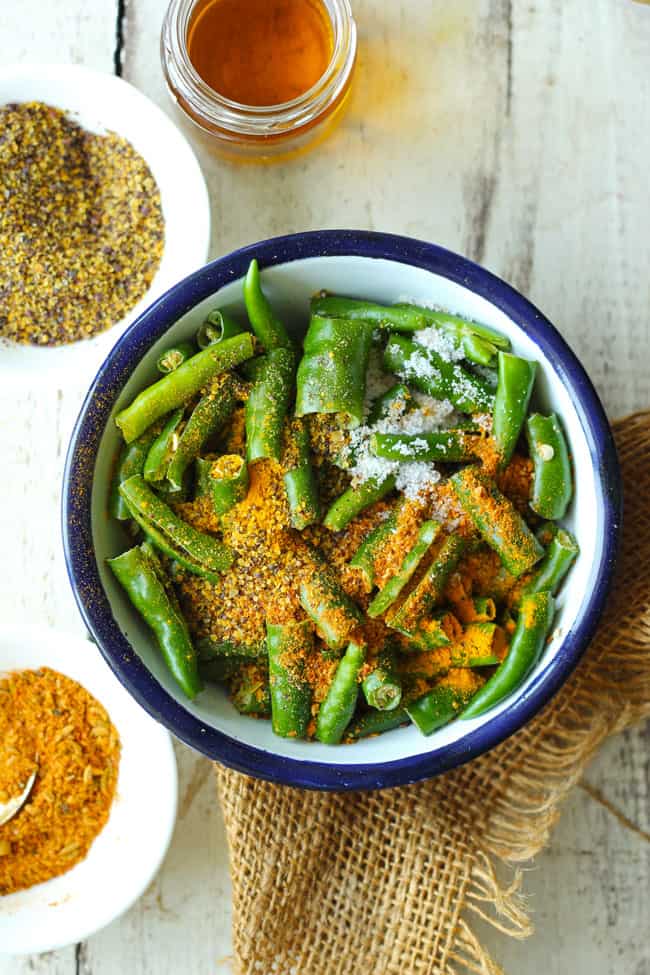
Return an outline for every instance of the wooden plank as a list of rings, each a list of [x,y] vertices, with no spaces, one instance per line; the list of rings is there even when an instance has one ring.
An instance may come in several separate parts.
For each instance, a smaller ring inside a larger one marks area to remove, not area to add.
[[[544,973],[560,975],[572,970],[602,975],[619,975],[623,972],[645,973],[648,959],[647,906],[650,895],[650,842],[623,824],[580,786],[571,794],[549,848],[531,864],[524,881],[536,927],[536,934],[523,944],[486,933],[485,941],[490,943],[495,958],[507,972]],[[631,730],[607,744],[587,772],[586,779],[640,829],[650,832],[650,799],[646,766],[650,736],[648,728]]]
[[[0,52],[2,65],[17,62],[78,63],[113,73],[116,38],[116,22],[117,0],[92,0],[84,3],[80,0],[68,0],[64,3],[39,0],[20,0],[20,3],[0,3]]]
[[[588,4],[555,0],[544,5],[513,4],[513,90],[511,118],[501,138],[497,187],[487,235],[486,263],[529,295],[565,335],[591,375],[611,415],[619,415],[648,404],[650,390],[645,363],[650,342],[647,269],[650,258],[647,230],[650,208],[644,177],[650,158],[650,110],[648,58],[650,51],[650,17],[647,10],[629,3],[611,4],[604,0]]]
[[[88,377],[84,380],[62,378],[61,383],[45,381],[29,389],[17,376],[15,382],[3,383],[0,393],[0,409],[5,420],[0,425],[0,453],[3,458],[3,502],[0,508],[0,528],[5,556],[0,561],[0,610],[4,622],[39,622],[82,632],[81,622],[67,581],[60,540],[59,515],[59,495],[65,449]],[[92,4],[78,0],[45,4],[38,0],[24,0],[19,4],[0,4],[0,63],[50,61],[82,63],[109,72],[113,70],[117,0],[93,0]],[[74,975],[79,968],[80,952],[75,946],[39,956],[12,958],[0,954],[0,975]]]
[[[23,956],[19,957],[13,956],[0,955],[0,975],[77,975],[77,961],[79,953],[75,945],[62,950],[39,955]]]
[[[1,398],[3,415],[15,421],[3,423],[0,438],[4,472],[3,503],[0,507],[0,531],[5,549],[12,557],[0,559],[0,587],[3,622],[39,623],[85,633],[68,583],[62,549],[59,511],[62,472],[67,446],[88,380],[81,380],[66,379],[64,388],[57,388],[42,380],[35,389],[27,390],[17,384],[4,387]]]
[[[265,167],[231,164],[200,153],[212,200],[214,255],[271,235],[306,229],[345,226],[399,231],[461,248],[476,215],[468,210],[467,194],[472,202],[473,187],[494,159],[493,128],[505,97],[507,72],[503,65],[507,52],[505,2],[498,0],[485,4],[477,0],[460,0],[452,5],[440,0],[425,4],[383,4],[373,0],[358,0],[354,7],[361,37],[359,69],[350,109],[336,133],[314,153],[289,162]],[[162,5],[156,0],[140,0],[128,12],[123,73],[176,118],[152,50],[152,39],[162,19]],[[485,56],[495,22],[499,27],[494,62]]]
[[[161,871],[144,896],[127,915],[88,941],[83,948],[87,975],[113,975],[117,971],[157,975],[176,975],[180,972],[190,972],[194,975],[227,975],[229,969],[231,902],[225,833],[215,797],[215,786],[211,763],[179,744],[176,749],[181,774],[179,816],[170,852]]]

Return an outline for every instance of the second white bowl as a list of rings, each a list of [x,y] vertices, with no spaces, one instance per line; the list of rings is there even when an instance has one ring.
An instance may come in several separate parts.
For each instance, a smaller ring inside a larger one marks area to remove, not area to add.
[[[123,331],[160,295],[177,281],[204,264],[207,258],[210,238],[210,211],[207,190],[201,170],[190,145],[166,115],[138,90],[120,78],[77,65],[51,65],[26,64],[0,66],[0,104],[40,101],[66,111],[83,127],[94,132],[112,131],[128,140],[148,164],[160,190],[165,226],[165,246],[160,266],[147,292],[122,320],[96,337],[57,347],[42,347],[2,342],[0,346],[0,370],[4,376],[24,377],[25,371],[46,372],[58,378],[62,372],[84,370],[89,379]]]
[[[109,924],[132,905],[152,881],[168,849],[176,818],[178,785],[175,759],[169,734],[146,714],[121,686],[88,640],[39,627],[7,626],[0,629],[0,674],[10,670],[50,667],[81,683],[106,709],[121,739],[121,755],[116,794],[107,824],[94,841],[86,858],[60,877],[0,898],[0,955],[44,952],[80,941]]]

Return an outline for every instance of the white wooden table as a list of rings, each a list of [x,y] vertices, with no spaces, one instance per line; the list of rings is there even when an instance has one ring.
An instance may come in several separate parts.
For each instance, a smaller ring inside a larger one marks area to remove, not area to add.
[[[650,300],[650,7],[622,0],[353,0],[361,38],[360,65],[351,111],[335,136],[311,156],[276,167],[234,166],[203,156],[212,202],[213,256],[267,236],[303,229],[344,226],[388,230],[434,240],[482,262],[529,295],[561,329],[587,367],[612,417],[650,404]],[[646,726],[608,743],[568,802],[550,847],[525,876],[538,933],[527,943],[508,943],[487,931],[485,939],[506,971],[520,974],[577,972],[650,975],[650,800],[648,774],[650,731]],[[180,816],[172,848],[161,873],[143,898],[126,916],[84,944],[37,958],[0,959],[0,975],[36,972],[43,975],[231,973],[229,880],[224,834],[207,761],[178,746],[182,783]],[[61,475],[70,428],[89,377],[80,376],[78,385],[51,383],[23,389],[1,388],[0,456],[2,460],[0,611],[3,620],[46,623],[75,632],[82,628],[66,579],[61,550],[58,512]],[[116,69],[169,112],[158,60],[158,40],[165,0],[8,0],[0,4],[0,61],[75,61],[110,72]]]

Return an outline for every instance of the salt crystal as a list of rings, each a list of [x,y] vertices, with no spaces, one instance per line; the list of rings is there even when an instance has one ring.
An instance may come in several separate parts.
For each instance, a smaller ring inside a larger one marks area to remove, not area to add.
[[[416,350],[410,354],[404,363],[404,372],[408,378],[408,374],[414,374],[419,377],[427,378],[439,383],[441,376],[440,372],[425,354]]]
[[[382,355],[379,349],[375,348],[371,348],[366,375],[366,382],[364,404],[364,414],[367,416],[375,399],[380,396],[393,386],[397,382],[397,377],[384,371],[382,364]]]
[[[433,497],[431,507],[431,517],[440,522],[445,524],[447,528],[451,531],[455,530],[461,522],[461,519],[457,504],[449,497]]]
[[[441,480],[441,474],[432,464],[424,462],[412,462],[400,466],[396,481],[396,486],[409,500],[415,500],[425,492],[427,488]]]
[[[489,433],[491,432],[493,424],[493,417],[489,414],[474,414],[474,421],[484,432]]]
[[[452,336],[436,326],[430,326],[426,328],[418,331],[413,334],[414,341],[425,348],[436,353],[444,360],[448,362],[458,362],[464,358],[464,353],[461,344],[456,341]]]

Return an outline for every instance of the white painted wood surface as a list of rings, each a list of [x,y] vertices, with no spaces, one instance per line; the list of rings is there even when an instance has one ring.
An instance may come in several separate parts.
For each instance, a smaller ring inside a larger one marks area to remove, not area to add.
[[[476,258],[526,292],[554,321],[586,364],[612,417],[650,404],[650,297],[650,8],[625,0],[358,0],[353,5],[360,29],[360,66],[350,113],[332,139],[311,156],[275,167],[235,166],[201,155],[213,202],[213,255],[270,235],[308,228],[346,226],[390,230],[433,240]],[[591,975],[650,975],[650,801],[648,777],[649,729],[634,729],[606,746],[568,802],[549,849],[532,864],[525,881],[538,933],[525,944],[509,943],[487,931],[485,939],[506,971],[523,975],[589,971]],[[170,854],[151,890],[126,916],[84,944],[38,958],[0,960],[0,975],[74,975],[229,973],[229,884],[224,835],[208,763],[180,746],[181,814]],[[0,455],[4,462],[1,512],[0,610],[5,621],[38,621],[78,632],[82,627],[67,584],[59,538],[59,486],[68,435],[89,376],[30,387],[9,384],[0,389]],[[117,56],[125,77],[173,114],[163,87],[158,58],[158,38],[165,0],[127,0],[121,47],[116,51],[118,0],[25,0],[0,4],[0,63],[35,60],[75,61],[111,72]]]

